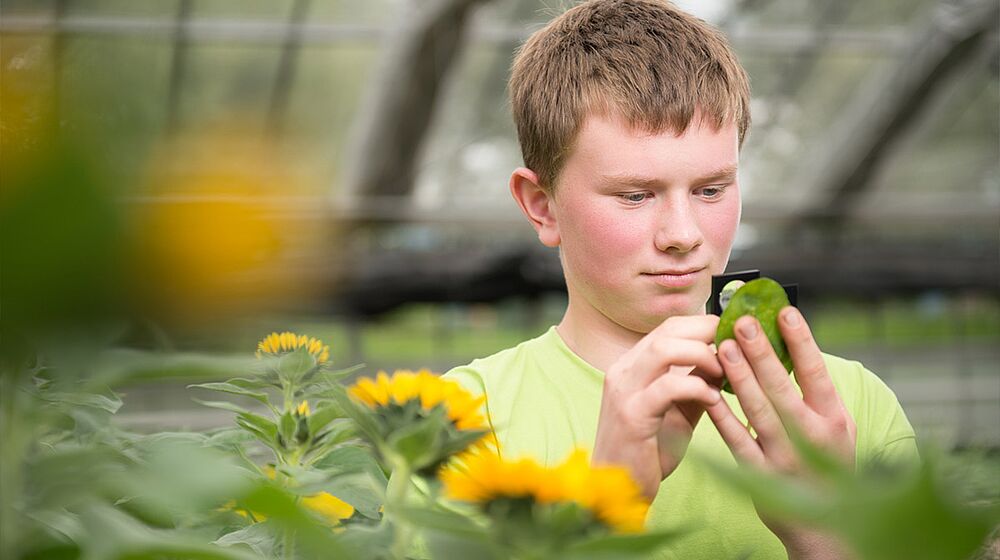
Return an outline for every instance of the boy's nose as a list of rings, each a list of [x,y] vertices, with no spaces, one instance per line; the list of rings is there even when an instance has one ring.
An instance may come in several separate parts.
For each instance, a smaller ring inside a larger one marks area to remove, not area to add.
[[[702,243],[701,232],[689,202],[670,200],[663,210],[654,238],[654,242],[657,249],[664,252],[688,253]]]

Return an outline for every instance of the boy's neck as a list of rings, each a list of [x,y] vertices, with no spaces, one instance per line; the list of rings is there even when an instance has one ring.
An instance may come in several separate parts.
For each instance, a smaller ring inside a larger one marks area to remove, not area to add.
[[[556,328],[558,333],[568,348],[585,361],[602,372],[606,372],[612,364],[648,333],[631,330],[612,320],[596,309],[588,305],[574,305],[572,295],[566,313]]]
[[[617,323],[590,306],[574,306],[571,299],[563,318],[556,328],[563,341],[575,354],[600,371],[604,372],[623,354],[631,348],[646,334],[628,329]]]

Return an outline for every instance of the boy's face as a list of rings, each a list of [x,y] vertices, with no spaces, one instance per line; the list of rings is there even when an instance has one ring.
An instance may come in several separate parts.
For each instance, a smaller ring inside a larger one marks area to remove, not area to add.
[[[668,132],[656,134],[631,129],[618,118],[591,115],[586,119],[560,175],[551,204],[572,310],[592,317],[597,312],[629,330],[647,333],[669,316],[702,314],[711,289],[711,275],[724,272],[742,211],[736,173],[739,153],[737,128],[732,124],[716,130],[696,116],[683,136]]]

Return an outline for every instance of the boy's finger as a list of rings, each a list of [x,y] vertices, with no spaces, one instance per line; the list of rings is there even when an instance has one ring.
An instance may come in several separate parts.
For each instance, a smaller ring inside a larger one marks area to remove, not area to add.
[[[745,315],[736,321],[734,332],[756,378],[767,397],[785,422],[793,422],[801,426],[814,419],[815,413],[810,410],[792,381],[785,367],[778,358],[769,340],[756,318]]]
[[[738,344],[733,339],[721,342],[719,354],[725,368],[726,376],[732,387],[749,422],[758,434],[758,440],[763,449],[769,454],[773,453],[784,455],[792,453],[792,446],[779,414],[758,383],[750,364],[744,356]]]
[[[649,333],[645,338],[650,340],[663,337],[668,338],[681,338],[700,341],[706,343],[714,342],[719,323],[719,316],[709,315],[681,315],[669,317]]]
[[[632,366],[639,387],[646,387],[669,371],[672,366],[694,366],[704,373],[721,376],[722,368],[714,351],[709,345],[699,341],[671,338],[658,338],[650,343],[643,352],[636,356]]]
[[[794,374],[801,389],[805,404],[821,415],[827,417],[842,414],[842,403],[830,377],[821,353],[813,337],[810,329],[797,309],[789,305],[779,313],[779,326],[794,364]]]
[[[765,459],[762,451],[758,443],[752,436],[747,428],[733,413],[725,399],[721,399],[717,402],[706,408],[709,416],[727,445],[737,460],[743,463],[747,463],[762,468],[765,464]]]
[[[710,406],[718,401],[721,397],[719,391],[709,386],[700,378],[693,376],[661,376],[641,392],[637,401],[641,416],[648,417],[661,417],[671,408],[680,402],[696,402],[706,407]]]

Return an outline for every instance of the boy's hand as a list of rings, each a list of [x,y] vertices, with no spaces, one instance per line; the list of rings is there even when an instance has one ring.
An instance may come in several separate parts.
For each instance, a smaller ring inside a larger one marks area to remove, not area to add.
[[[779,361],[756,319],[747,315],[737,321],[735,327],[736,340],[726,340],[720,345],[719,356],[729,381],[747,418],[749,426],[744,426],[734,415],[724,400],[720,400],[708,407],[709,415],[738,461],[766,470],[797,477],[808,477],[785,427],[794,426],[807,440],[853,466],[855,458],[856,426],[832,383],[821,354],[800,312],[793,307],[786,307],[779,314],[779,327],[793,361],[795,376],[802,392],[800,396],[783,365]],[[803,528],[778,524],[762,517],[766,525],[778,536],[794,558],[843,558],[836,543]]]
[[[661,481],[676,468],[691,438],[692,433],[705,408],[720,401],[718,386],[721,382],[722,368],[711,346],[718,326],[719,318],[712,315],[671,317],[643,338],[610,367],[605,377],[593,457],[594,464],[616,464],[628,467],[647,497],[654,499]]]

